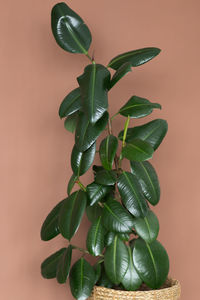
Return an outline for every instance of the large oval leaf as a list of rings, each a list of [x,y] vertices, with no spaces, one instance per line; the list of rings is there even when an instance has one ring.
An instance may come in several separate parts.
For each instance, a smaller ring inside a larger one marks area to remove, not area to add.
[[[89,122],[92,124],[96,123],[104,114],[108,107],[108,100],[107,91],[110,80],[110,73],[107,68],[102,65],[93,63],[93,64],[88,65],[85,69],[83,74],[77,78],[81,91],[82,104],[84,112],[88,117]]]
[[[87,299],[90,295],[92,291],[93,287],[95,283],[95,273],[91,265],[82,257],[82,258],[77,261],[73,266],[70,273],[70,286],[72,294],[75,298],[79,300],[83,300]]]
[[[152,112],[154,108],[158,108],[161,109],[161,105],[157,103],[153,103],[148,100],[147,99],[136,96],[132,96],[129,100],[119,111],[120,114],[127,117],[129,116],[131,118],[141,118],[148,115]]]
[[[96,183],[108,186],[111,186],[115,184],[117,180],[117,175],[115,171],[113,170],[107,171],[109,170],[101,170],[97,172],[95,176],[95,181]]]
[[[59,216],[59,226],[61,234],[67,239],[70,240],[76,232],[77,231],[83,216],[86,207],[87,201],[86,193],[80,190],[73,193],[67,198],[65,199],[60,211]]]
[[[104,240],[105,230],[101,222],[102,217],[100,216],[91,226],[88,232],[86,243],[89,253],[95,256],[97,256],[101,254],[103,250],[104,246]]]
[[[52,10],[51,17],[51,25],[53,34],[56,41],[60,47],[69,52],[76,53],[82,53],[87,54],[92,40],[91,34],[88,28],[82,19],[72,10],[66,4],[62,2],[55,5]]]
[[[44,278],[48,279],[55,278],[56,276],[57,266],[61,256],[62,256],[66,249],[67,248],[61,248],[61,249],[54,253],[44,260],[42,264],[41,265],[41,273]]]
[[[116,137],[112,135],[108,135],[105,139],[103,139],[100,145],[99,152],[100,157],[103,167],[107,170],[112,170],[112,167],[115,156],[117,149],[118,145],[118,141]]]
[[[127,132],[126,142],[129,142],[136,138],[138,138],[149,143],[154,149],[155,150],[158,148],[161,143],[167,132],[168,126],[166,121],[161,119],[157,119],[143,125],[128,129]],[[120,140],[123,140],[123,132],[122,130],[118,136]]]
[[[154,168],[153,167],[149,162],[139,162],[131,161],[131,172],[136,176],[141,187],[143,193],[145,197],[152,205],[156,205],[159,201],[160,197],[160,187],[157,175]]]
[[[96,221],[97,218],[98,220],[98,217],[102,215],[103,211],[102,207],[96,203],[92,206],[88,206],[86,209],[86,213],[88,218],[91,223],[92,221],[92,223]]]
[[[102,217],[102,222],[106,229],[110,231],[120,232],[122,233],[131,232],[131,230],[133,226],[133,218],[120,203],[115,200],[111,199],[108,200],[108,201],[104,203],[103,213]]]
[[[105,112],[105,113],[101,119],[100,119],[93,125],[89,122],[88,118],[84,113],[80,114],[76,132],[75,135],[75,141],[77,149],[82,152],[86,151],[96,140],[101,133],[105,128],[107,124],[108,120],[108,116],[109,116],[107,112]]]
[[[133,291],[138,289],[142,283],[142,281],[137,272],[133,264],[133,251],[128,245],[127,250],[128,248],[129,259],[129,263],[128,268],[122,280],[122,284],[127,291]]]
[[[126,246],[120,238],[116,235],[114,240],[112,244],[111,245],[107,247],[104,257],[104,264],[106,273],[108,277],[114,284],[118,285],[122,280],[128,268],[129,262],[129,258],[128,251]]]
[[[146,284],[153,289],[159,288],[165,281],[167,277],[169,270],[169,261],[167,253],[163,246],[157,241],[155,241],[149,244],[142,239],[138,239],[135,243],[133,254],[133,259],[134,265],[139,275]]]
[[[45,241],[51,240],[53,238],[59,234],[60,232],[58,225],[58,220],[59,212],[64,201],[63,199],[62,201],[57,204],[51,211],[46,218],[42,225],[40,235],[42,240]]]
[[[123,64],[127,62],[130,62],[133,67],[136,67],[141,65],[149,61],[159,54],[161,50],[157,48],[151,47],[147,48],[144,48],[130,51],[119,55],[115,57],[109,62],[108,67],[112,68],[116,70]]]
[[[110,89],[122,78],[129,72],[132,71],[131,67],[131,63],[129,62],[125,62],[127,63],[122,64],[117,70],[113,76],[110,83],[109,89]]]
[[[156,239],[158,235],[159,229],[159,222],[155,214],[150,210],[149,210],[145,218],[135,218],[134,221],[134,228],[138,235],[147,242],[150,243]]]
[[[70,267],[71,263],[72,251],[72,247],[70,244],[68,247],[60,258],[59,263],[58,261],[56,276],[58,283],[63,284],[61,283],[65,283],[69,275]]]
[[[154,151],[154,150],[150,144],[140,139],[136,138],[137,139],[133,139],[129,144],[128,142],[124,148],[123,146],[122,153],[122,157],[124,157],[130,160],[139,161],[144,161],[149,159],[152,158]]]
[[[107,194],[111,191],[111,188],[107,186],[102,186],[104,185],[97,184],[94,182],[87,186],[87,192],[89,200],[89,204],[92,206],[93,205],[97,202],[103,199],[106,195]]]
[[[132,174],[128,172],[124,172],[119,176],[118,181],[118,189],[121,196],[122,200],[123,203],[130,213],[134,215],[136,217],[143,217],[147,215],[148,209],[147,203],[141,191],[141,189],[136,177]]]
[[[94,143],[94,144],[84,152],[80,152],[77,148],[75,144],[74,146],[71,155],[71,167],[75,175],[80,176],[87,172],[87,171],[93,163],[96,151],[96,143]]]
[[[60,118],[62,118],[72,114],[73,113],[77,111],[81,108],[81,103],[80,88],[76,88],[65,97],[60,106],[59,110],[59,114]]]
[[[70,115],[65,119],[64,126],[66,130],[72,133],[74,132],[77,126],[78,120],[78,112],[76,112]]]

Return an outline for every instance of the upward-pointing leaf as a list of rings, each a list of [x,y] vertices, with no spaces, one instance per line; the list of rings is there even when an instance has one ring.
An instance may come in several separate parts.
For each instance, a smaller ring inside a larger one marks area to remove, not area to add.
[[[60,258],[58,263],[57,268],[56,276],[58,283],[63,284],[61,283],[65,283],[68,277],[70,269],[72,253],[72,247],[70,244],[68,247]]]
[[[60,118],[66,117],[66,116],[70,115],[75,112],[81,108],[81,101],[80,92],[80,88],[76,88],[65,97],[60,106],[59,110],[59,114]]]
[[[103,250],[104,246],[104,240],[105,230],[102,224],[101,223],[101,217],[102,219],[101,215],[91,226],[88,232],[86,244],[87,244],[87,248],[90,254],[97,256],[101,254]]]
[[[131,63],[129,62],[125,62],[127,63],[122,64],[117,70],[113,76],[110,83],[109,88],[110,89],[122,78],[129,72],[132,71],[131,67]]]
[[[99,152],[99,153],[102,165],[107,170],[111,170],[117,149],[118,145],[118,141],[116,137],[112,135],[108,135],[104,140],[103,139],[100,145]]]
[[[56,41],[60,47],[69,52],[76,53],[82,53],[86,54],[90,46],[92,38],[90,32],[88,28],[82,19],[72,10],[66,4],[62,2],[55,5],[52,10],[51,17],[51,25],[53,34]]]
[[[98,184],[94,182],[87,186],[87,192],[89,200],[90,207],[91,206],[92,206],[97,202],[103,199],[106,195],[107,194],[111,191],[111,187],[107,186],[105,186]]]
[[[66,249],[67,248],[61,248],[61,249],[51,255],[45,259],[41,265],[41,273],[43,277],[48,279],[55,278],[56,276],[56,274],[57,266],[61,256],[62,256]]]
[[[83,109],[89,120],[92,124],[96,123],[104,114],[108,107],[108,103],[107,94],[108,86],[110,82],[110,72],[102,65],[93,63],[93,64],[88,65],[85,69],[83,74],[77,78],[79,85],[80,85],[82,102]]]
[[[138,139],[133,139],[129,144],[128,142],[124,148],[123,146],[122,152],[122,156],[130,160],[139,161],[144,161],[148,159],[152,158],[152,157],[154,150],[150,144],[145,141],[142,140],[137,138]]]

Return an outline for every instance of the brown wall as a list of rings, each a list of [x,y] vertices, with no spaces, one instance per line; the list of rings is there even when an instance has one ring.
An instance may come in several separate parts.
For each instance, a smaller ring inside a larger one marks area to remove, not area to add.
[[[39,300],[72,299],[68,285],[59,286],[54,280],[43,280],[40,275],[40,262],[53,251],[66,243],[59,237],[49,242],[41,242],[39,235],[41,223],[52,207],[66,195],[66,184],[71,175],[70,162],[70,154],[74,141],[72,135],[65,131],[57,113],[62,98],[77,85],[75,78],[81,73],[88,62],[85,57],[66,53],[56,45],[50,30],[50,11],[55,1],[23,0],[19,1],[1,1],[1,44],[0,48],[1,72],[1,116],[0,120],[1,130],[1,208],[0,212],[1,228],[1,298],[5,300]],[[95,50],[95,61],[105,64],[118,53],[148,46],[160,47],[162,51],[159,57],[147,64],[134,70],[115,87],[110,94],[111,113],[115,112],[132,94],[145,97],[162,104],[164,110],[154,113],[143,121],[135,121],[135,125],[157,117],[167,119],[169,124],[169,132],[163,144],[155,154],[153,161],[159,175],[162,191],[161,202],[155,210],[160,220],[160,232],[159,239],[165,246],[169,253],[171,264],[170,274],[182,282],[182,300],[198,300],[197,292],[199,280],[199,255],[200,251],[199,230],[199,212],[200,208],[199,193],[199,110],[200,28],[199,14],[200,4],[198,0],[170,0],[166,1],[104,0],[99,1],[85,0],[71,0],[67,3],[82,16],[92,30],[93,42],[91,50]],[[74,241],[84,247],[85,230],[89,225],[85,219],[82,227]],[[124,119],[120,118],[113,124],[117,133]],[[84,177],[84,182],[91,179]],[[79,257],[77,252],[73,258]]]

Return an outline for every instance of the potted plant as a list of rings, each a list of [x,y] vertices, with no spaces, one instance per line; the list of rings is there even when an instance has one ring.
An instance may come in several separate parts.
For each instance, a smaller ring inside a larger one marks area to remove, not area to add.
[[[159,222],[151,207],[159,203],[160,191],[158,178],[155,170],[149,161],[156,150],[161,143],[167,131],[167,122],[161,119],[157,119],[135,127],[129,127],[131,119],[138,119],[151,114],[154,109],[161,109],[160,104],[151,102],[134,94],[120,109],[114,116],[110,117],[108,110],[108,93],[121,78],[131,71],[132,67],[137,67],[151,60],[160,53],[160,49],[151,47],[135,50],[120,54],[112,59],[106,67],[101,64],[97,64],[88,52],[92,39],[90,31],[82,19],[64,3],[58,3],[53,7],[51,17],[52,31],[58,45],[68,52],[84,54],[90,61],[81,75],[77,78],[77,87],[66,96],[60,106],[59,113],[60,118],[65,118],[65,126],[68,131],[75,132],[75,142],[71,155],[72,176],[69,181],[67,190],[68,196],[57,204],[47,216],[41,228],[41,240],[48,241],[60,234],[69,241],[67,245],[44,260],[41,266],[41,273],[44,278],[56,278],[59,284],[65,283],[68,277],[72,294],[77,299],[128,299],[178,299],[180,294],[180,285],[178,281],[168,278],[169,266],[169,260],[166,250],[157,239],[159,228]],[[91,224],[87,234],[86,250],[69,243],[77,231],[85,211]],[[116,136],[112,126],[112,120],[119,115],[125,116],[125,124],[122,131]],[[95,179],[85,187],[80,178],[92,167]],[[79,250],[81,255],[78,260],[71,266],[71,259],[74,250]],[[89,254],[96,257],[96,263],[92,266],[85,257]],[[96,141],[106,129],[107,134],[102,140],[97,150]],[[127,158],[130,162],[130,170],[124,170],[123,163]],[[96,154],[100,159],[100,165],[92,165]],[[111,69],[114,73],[111,77]]]

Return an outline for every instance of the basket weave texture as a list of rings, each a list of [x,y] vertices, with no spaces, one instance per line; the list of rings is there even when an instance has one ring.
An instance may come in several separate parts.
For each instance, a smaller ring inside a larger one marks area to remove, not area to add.
[[[163,288],[163,289],[144,291],[125,291],[117,290],[106,288],[99,286],[95,286],[93,290],[92,295],[87,299],[90,300],[176,300],[180,298],[181,289],[179,281],[169,278],[166,283],[170,287]]]

